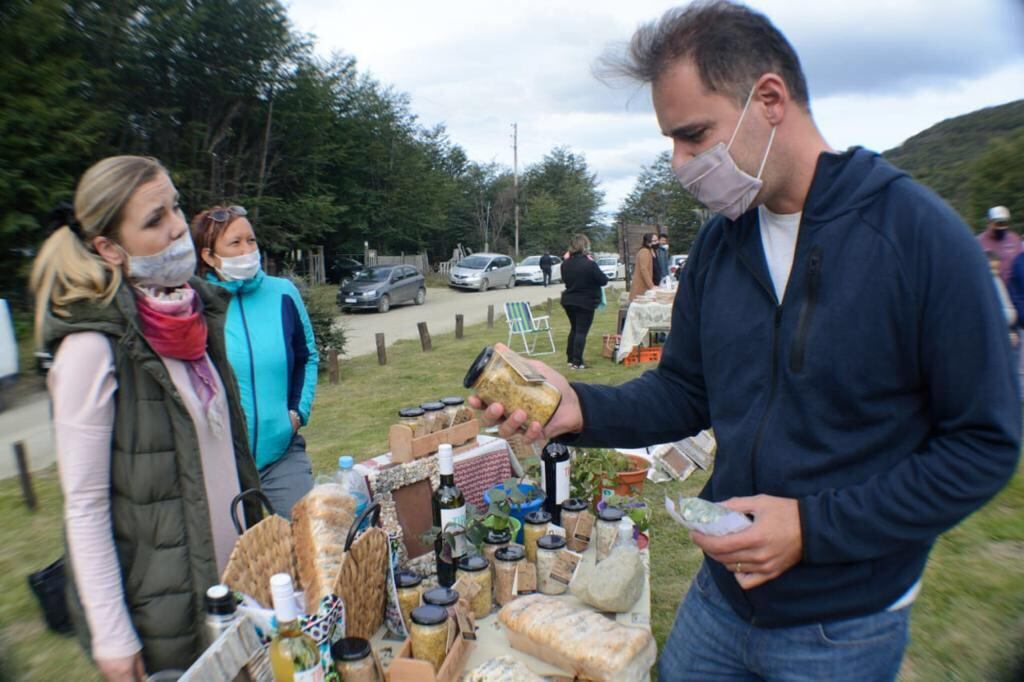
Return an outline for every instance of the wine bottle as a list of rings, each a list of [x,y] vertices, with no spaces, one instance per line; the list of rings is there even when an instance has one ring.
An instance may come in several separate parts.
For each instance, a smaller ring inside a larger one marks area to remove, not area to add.
[[[568,449],[565,445],[555,442],[550,442],[542,449],[541,460],[541,486],[545,494],[544,509],[551,514],[553,522],[557,525],[561,526],[561,504],[569,498],[570,488],[570,454]]]
[[[294,592],[291,576],[285,573],[272,575],[271,582],[271,590],[274,609],[277,622],[277,632],[270,643],[270,654],[271,668],[275,682],[324,682],[324,672],[321,664],[319,647],[311,637],[301,631],[299,623],[299,612]]]
[[[465,530],[467,521],[466,506],[464,495],[455,483],[452,446],[448,444],[441,444],[438,453],[440,484],[433,494],[432,499],[433,524],[441,530],[435,542],[435,555],[439,584],[445,587],[451,587],[455,581],[455,571],[459,558],[465,554]],[[444,536],[446,531],[454,534],[450,547],[446,552]]]

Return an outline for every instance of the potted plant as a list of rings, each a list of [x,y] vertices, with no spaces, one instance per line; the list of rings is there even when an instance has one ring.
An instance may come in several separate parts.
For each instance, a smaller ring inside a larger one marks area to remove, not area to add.
[[[484,501],[487,505],[487,512],[478,521],[484,527],[483,531],[477,530],[475,534],[481,543],[488,530],[509,530],[515,542],[522,542],[521,529],[523,520],[526,514],[540,508],[543,503],[543,494],[536,486],[524,483],[516,478],[509,478],[484,493]],[[471,535],[471,540],[476,538]]]
[[[650,466],[645,458],[634,455],[626,455],[611,449],[591,449],[579,452],[573,460],[570,475],[571,495],[596,501],[609,494],[628,495],[641,492]]]
[[[634,536],[640,549],[646,548],[649,543],[649,536],[647,532],[650,526],[652,511],[645,501],[632,495],[621,496],[615,493],[604,498],[598,505],[598,510],[608,506],[622,509],[633,522],[634,526]]]

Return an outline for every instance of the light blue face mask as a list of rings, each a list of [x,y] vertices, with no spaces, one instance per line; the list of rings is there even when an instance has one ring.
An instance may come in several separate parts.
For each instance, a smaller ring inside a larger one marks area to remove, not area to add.
[[[190,233],[186,228],[182,235],[160,252],[146,256],[133,256],[118,245],[127,258],[128,271],[127,276],[134,284],[144,287],[165,288],[177,288],[185,284],[195,271],[196,255]]]

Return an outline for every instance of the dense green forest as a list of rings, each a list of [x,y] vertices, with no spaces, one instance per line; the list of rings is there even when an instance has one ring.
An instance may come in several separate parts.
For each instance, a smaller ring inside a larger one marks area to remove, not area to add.
[[[1011,210],[1013,226],[1019,230],[1024,216],[1024,99],[1006,104],[983,109],[943,121],[909,138],[900,146],[882,153],[884,157],[930,187],[947,200],[976,231],[984,229],[986,209],[994,205],[1005,205]]]
[[[419,121],[407,96],[361,71],[354,55],[337,54],[327,59],[316,57],[314,39],[291,28],[284,4],[276,0],[8,0],[0,5],[0,154],[0,291],[21,288],[34,247],[43,239],[44,216],[59,199],[71,198],[76,180],[93,161],[116,153],[155,155],[170,169],[189,215],[215,202],[241,203],[250,209],[263,248],[280,258],[293,249],[323,245],[329,262],[337,254],[362,252],[364,242],[384,253],[428,251],[432,261],[449,258],[456,244],[512,251],[515,198],[511,169],[498,164],[473,162],[443,127]],[[603,196],[583,155],[559,146],[522,172],[519,185],[521,251],[563,247],[571,232],[600,233],[599,212]]]

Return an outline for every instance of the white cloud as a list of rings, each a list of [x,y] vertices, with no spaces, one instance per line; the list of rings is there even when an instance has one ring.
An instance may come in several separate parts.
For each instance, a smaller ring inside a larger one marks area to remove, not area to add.
[[[519,168],[536,162],[558,144],[584,154],[606,190],[606,210],[615,211],[640,169],[668,146],[655,125],[647,91],[612,90],[592,77],[591,66],[607,45],[628,40],[637,25],[656,18],[677,3],[648,0],[588,0],[533,0],[504,4],[463,0],[439,0],[433,3],[351,0],[292,0],[288,14],[298,29],[316,34],[319,52],[343,51],[356,57],[361,69],[411,95],[412,109],[426,126],[444,121],[452,137],[474,159],[512,165],[511,122],[519,122]],[[816,119],[829,142],[840,149],[855,143],[882,151],[942,119],[1024,97],[1024,13],[1014,0],[964,3],[958,0],[872,0],[797,2],[753,1],[787,35],[801,57],[808,79]]]

